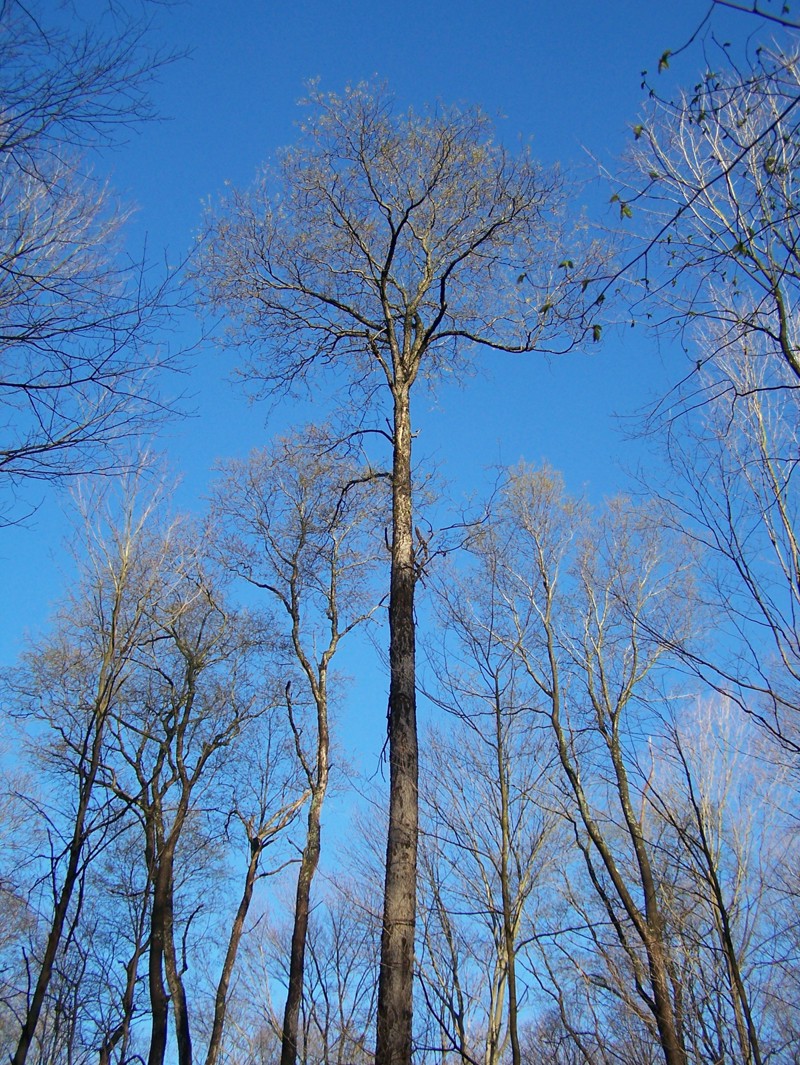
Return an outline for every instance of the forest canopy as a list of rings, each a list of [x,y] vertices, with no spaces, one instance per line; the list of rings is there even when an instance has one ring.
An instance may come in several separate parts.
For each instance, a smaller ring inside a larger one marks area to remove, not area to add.
[[[203,181],[222,165],[226,186],[190,199],[193,143],[176,123],[167,138],[186,188],[168,198],[172,169],[140,176],[137,193],[189,221],[155,281],[133,211],[113,188],[131,137],[158,144],[160,96],[180,102],[180,9],[143,2],[31,6],[0,1],[0,258],[3,551],[32,549],[45,579],[36,512],[66,537],[62,581],[46,620],[25,634],[30,577],[18,598],[9,568],[0,731],[0,1051],[10,1063],[348,1065],[792,1065],[800,1055],[800,839],[796,812],[800,747],[799,251],[800,43],[788,5],[715,2],[682,26],[651,16],[658,50],[635,61],[640,107],[618,116],[626,137],[611,157],[592,145],[588,180],[546,148],[553,129],[579,129],[578,108],[530,111],[520,138],[489,103],[419,96],[404,79],[348,77],[346,34],[372,57],[362,31],[318,18],[298,37],[288,12],[275,41],[337,41],[336,80],[310,81],[293,131],[249,145],[255,164],[245,176],[203,133]],[[563,13],[548,11],[538,35],[566,69],[591,28],[589,8],[569,39]],[[209,132],[219,100],[232,137],[244,142],[230,65],[204,98]],[[593,433],[622,414],[633,463],[617,470]],[[421,77],[458,78],[459,28],[438,73],[409,42]],[[163,396],[197,385],[198,406],[176,430]],[[177,386],[166,323],[179,332],[189,387]],[[507,71],[498,51],[480,82],[489,101]],[[491,26],[499,49],[513,55],[515,32]],[[242,35],[234,41],[244,78],[252,60]],[[550,67],[539,88],[569,85]],[[204,0],[192,0],[183,15],[205,19]],[[195,357],[190,320],[207,336]]]

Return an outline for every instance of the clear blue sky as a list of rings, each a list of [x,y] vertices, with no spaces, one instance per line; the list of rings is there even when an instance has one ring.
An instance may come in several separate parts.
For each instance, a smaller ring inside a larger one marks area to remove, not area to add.
[[[132,134],[128,143],[103,159],[119,192],[138,207],[129,233],[133,252],[147,239],[150,252],[178,261],[192,244],[204,201],[219,195],[226,181],[247,185],[260,165],[294,137],[295,105],[307,79],[319,76],[322,88],[340,89],[345,82],[375,77],[386,80],[404,105],[435,101],[478,103],[498,119],[499,136],[509,144],[528,139],[540,160],[593,174],[592,156],[609,165],[630,138],[642,95],[641,70],[654,70],[663,51],[683,45],[709,8],[706,0],[570,0],[560,3],[537,0],[386,0],[234,0],[187,0],[156,11],[157,36],[164,46],[189,55],[163,71],[152,97],[162,120]],[[557,360],[496,358],[460,389],[449,387],[417,401],[418,455],[435,457],[445,475],[464,493],[480,484],[486,467],[502,462],[546,460],[564,472],[569,486],[598,498],[625,486],[623,467],[635,465],[642,449],[621,436],[614,414],[628,414],[681,375],[680,357],[636,332],[607,338],[601,349]],[[178,500],[186,508],[199,504],[215,460],[245,453],[268,439],[264,410],[252,407],[225,380],[234,364],[232,357],[204,348],[185,384],[195,396],[196,417],[171,426],[157,442],[184,481]],[[68,574],[58,548],[68,527],[57,494],[34,489],[27,494],[43,506],[23,527],[0,530],[0,569],[4,606],[0,630],[0,662],[13,661],[24,631],[42,625]],[[677,58],[665,78],[692,85],[699,59],[696,53]],[[719,34],[742,38],[755,26],[747,16],[718,18]],[[586,194],[590,210],[608,201],[610,190],[595,183]],[[270,427],[289,424],[298,415],[288,407],[277,413]],[[189,315],[174,344],[196,335],[197,325]]]

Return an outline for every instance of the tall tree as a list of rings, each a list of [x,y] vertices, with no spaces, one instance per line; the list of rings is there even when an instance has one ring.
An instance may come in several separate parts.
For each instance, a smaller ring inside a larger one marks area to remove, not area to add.
[[[390,545],[388,726],[390,789],[376,1051],[377,1065],[408,1065],[412,1050],[412,1003],[418,826],[418,755],[415,665],[415,592],[420,562],[414,542],[412,389],[418,380],[456,372],[476,347],[520,353],[544,349],[566,350],[586,328],[585,301],[594,267],[584,263],[576,233],[565,234],[563,179],[535,165],[525,150],[513,156],[492,140],[491,123],[478,109],[443,108],[400,114],[385,91],[358,85],[339,95],[312,91],[299,142],[247,192],[234,192],[209,217],[199,272],[210,306],[231,315],[235,339],[256,345],[243,373],[263,391],[290,388],[321,372],[352,398],[351,429],[358,432],[385,401],[391,456],[392,511]]]
[[[499,614],[493,631],[504,636],[526,670],[533,694],[531,708],[548,722],[554,754],[560,769],[564,811],[609,930],[611,947],[604,943],[599,924],[587,920],[587,929],[597,953],[610,968],[627,973],[627,979],[607,981],[623,1003],[649,1027],[667,1065],[688,1065],[673,955],[667,929],[668,894],[659,879],[657,852],[648,834],[642,797],[648,787],[636,756],[631,754],[631,721],[640,710],[646,728],[648,687],[665,654],[665,644],[650,634],[654,628],[683,635],[687,628],[685,566],[648,516],[624,501],[612,502],[602,516],[593,517],[583,505],[565,494],[562,480],[550,470],[535,471],[522,467],[512,471],[499,501],[494,529],[476,547],[488,557],[481,567],[498,589],[492,596]]]

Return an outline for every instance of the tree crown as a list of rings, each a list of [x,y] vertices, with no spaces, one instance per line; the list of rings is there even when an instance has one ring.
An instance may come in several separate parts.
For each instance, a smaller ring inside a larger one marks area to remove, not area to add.
[[[533,162],[527,149],[512,154],[495,141],[492,122],[479,108],[443,106],[401,113],[385,89],[359,84],[340,94],[311,91],[299,140],[245,192],[232,191],[218,209],[209,212],[200,271],[213,305],[233,313],[235,340],[269,342],[269,354],[259,353],[245,372],[268,387],[290,386],[316,365],[351,360],[351,375],[363,381],[378,370],[392,386],[411,384],[420,371],[432,376],[453,370],[469,348],[478,345],[504,351],[566,350],[588,325],[586,291],[597,268],[597,251],[565,226],[565,183],[557,170],[548,171]]]

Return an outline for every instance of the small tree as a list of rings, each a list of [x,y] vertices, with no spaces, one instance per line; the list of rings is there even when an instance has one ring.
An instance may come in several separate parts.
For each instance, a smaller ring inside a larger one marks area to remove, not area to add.
[[[663,878],[672,888],[669,921],[674,948],[683,955],[684,996],[687,1036],[697,1056],[712,1047],[715,1060],[761,1065],[778,1053],[785,1037],[776,1022],[775,1000],[793,998],[785,995],[785,960],[793,954],[790,930],[780,924],[786,911],[780,902],[780,869],[791,864],[797,846],[779,808],[791,800],[785,772],[776,766],[753,721],[737,714],[735,705],[714,700],[665,723],[662,735],[654,740],[654,769],[647,795],[657,830]]]
[[[519,985],[520,947],[532,925],[538,892],[549,864],[556,822],[547,779],[553,763],[542,729],[531,728],[530,712],[535,696],[507,622],[492,549],[480,550],[493,535],[482,528],[474,537],[475,565],[460,573],[452,566],[439,573],[435,582],[439,643],[428,652],[436,687],[428,696],[455,717],[448,734],[438,731],[428,734],[421,792],[424,815],[424,890],[429,909],[425,922],[423,982],[431,987],[425,998],[454,1047],[465,1053],[469,970],[477,967],[479,975],[473,980],[479,1009],[485,1012],[484,1044],[478,1057],[488,1065],[498,1065],[510,1047],[511,1065],[521,1065],[520,1006],[525,996]]]
[[[513,157],[493,141],[490,121],[477,109],[442,108],[398,115],[388,94],[360,85],[340,95],[312,92],[300,141],[246,193],[235,192],[209,217],[199,273],[212,308],[231,314],[234,339],[257,345],[242,373],[265,391],[289,388],[322,371],[354,400],[348,421],[357,432],[385,400],[392,454],[389,619],[389,743],[390,793],[376,1054],[377,1065],[398,1065],[410,1062],[418,825],[418,754],[416,712],[414,597],[420,562],[414,544],[411,394],[417,380],[457,372],[476,347],[521,354],[549,347],[564,351],[586,330],[585,294],[595,268],[583,262],[576,234],[565,234],[563,184],[560,176],[537,167],[524,151]]]
[[[222,834],[224,821],[241,814],[244,803],[236,797],[226,810],[219,779],[229,761],[235,768],[239,743],[258,747],[258,728],[269,721],[279,703],[280,691],[276,677],[266,667],[262,652],[269,644],[252,618],[231,608],[202,552],[202,537],[186,528],[174,545],[172,588],[162,596],[151,615],[151,638],[137,655],[136,670],[109,723],[108,749],[103,769],[105,787],[136,816],[150,902],[147,950],[147,975],[151,1020],[149,1065],[164,1063],[171,1011],[179,1063],[191,1065],[194,1053],[189,993],[184,975],[189,968],[188,942],[192,920],[204,906],[204,899],[181,913],[181,896],[199,875],[203,880],[203,893],[208,899],[208,881],[202,857]],[[234,918],[215,999],[215,1023],[211,1030],[208,1062],[214,1062],[222,1036],[225,996],[264,846],[291,821],[303,798],[283,796],[271,811],[266,800],[275,759],[265,756],[257,777],[260,807],[248,827],[249,860],[241,904]],[[191,864],[181,857],[186,849],[192,852]]]

